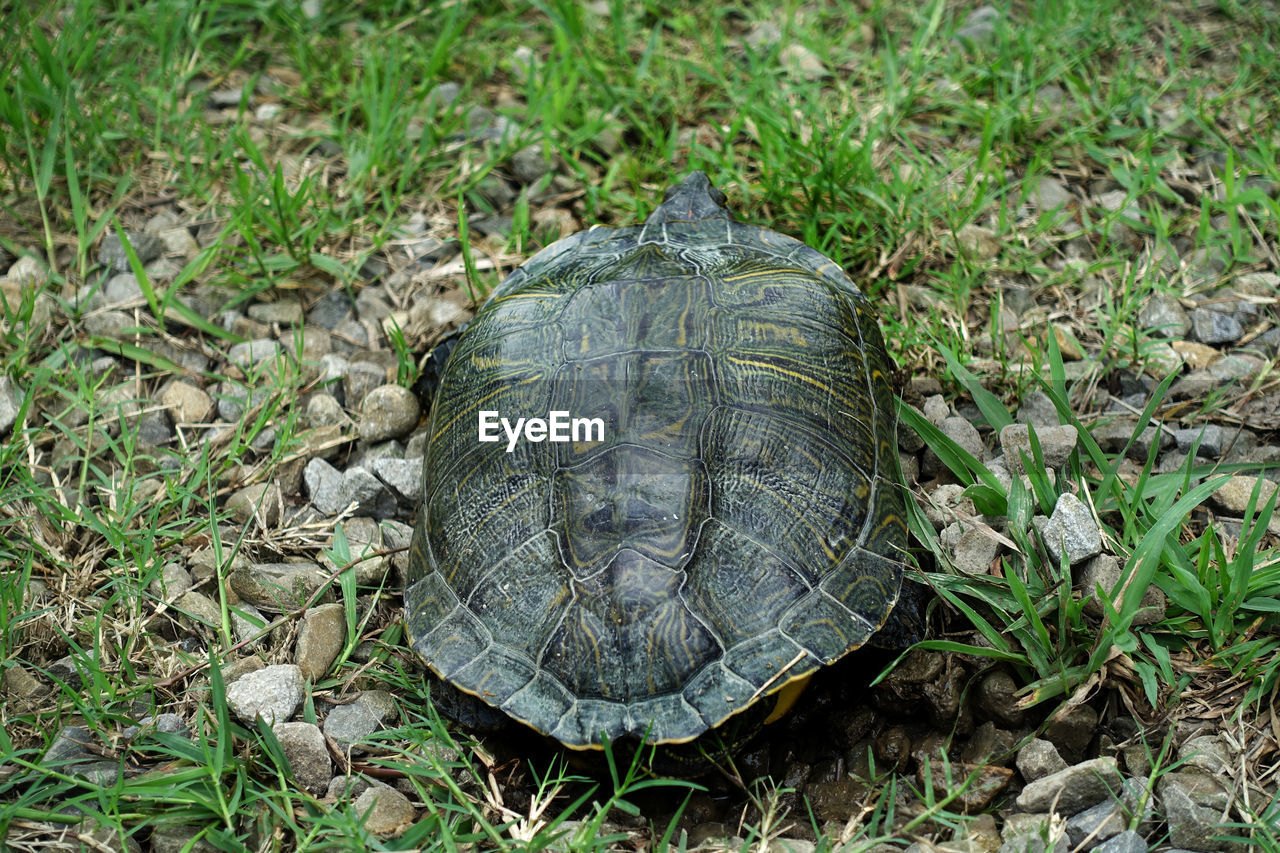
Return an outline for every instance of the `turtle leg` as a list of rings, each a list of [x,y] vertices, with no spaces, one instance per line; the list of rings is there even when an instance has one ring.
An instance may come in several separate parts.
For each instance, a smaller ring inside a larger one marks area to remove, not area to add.
[[[421,360],[419,375],[411,389],[417,397],[424,412],[430,411],[447,362],[468,323],[460,326],[447,333]]]
[[[904,649],[922,640],[925,633],[925,611],[928,600],[928,588],[925,583],[912,579],[908,573],[904,575],[898,600],[881,628],[868,640],[868,646],[895,651]]]
[[[431,674],[429,680],[431,701],[441,715],[460,724],[470,730],[481,733],[490,734],[503,731],[514,725],[513,720],[501,711],[487,704],[477,697],[464,692]]]

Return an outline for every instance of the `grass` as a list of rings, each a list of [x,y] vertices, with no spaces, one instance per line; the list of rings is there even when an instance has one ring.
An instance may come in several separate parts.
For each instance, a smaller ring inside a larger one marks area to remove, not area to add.
[[[353,558],[328,524],[271,531],[231,523],[225,500],[243,486],[278,480],[311,454],[299,401],[316,379],[295,334],[263,375],[232,375],[220,354],[247,335],[218,321],[218,311],[288,297],[360,292],[406,258],[406,223],[415,213],[427,236],[458,244],[462,259],[424,285],[481,299],[503,273],[555,237],[562,225],[629,224],[648,214],[677,174],[701,167],[727,192],[739,216],[800,238],[840,262],[878,304],[889,349],[906,373],[935,376],[998,430],[1029,391],[1043,391],[1081,440],[1067,467],[1008,483],[903,408],[980,510],[1011,542],[991,575],[958,574],[929,523],[916,519],[919,560],[954,618],[974,627],[973,640],[932,639],[932,648],[983,656],[1018,673],[1024,704],[1044,713],[1107,689],[1153,719],[1178,713],[1180,695],[1247,722],[1270,703],[1280,676],[1274,498],[1255,491],[1237,528],[1219,522],[1208,500],[1225,478],[1258,467],[1188,460],[1176,469],[1102,449],[1090,436],[1096,388],[1149,378],[1130,444],[1148,424],[1251,421],[1249,400],[1276,394],[1272,354],[1247,387],[1174,402],[1166,341],[1136,320],[1150,296],[1205,297],[1237,272],[1280,269],[1275,45],[1280,21],[1266,2],[1162,3],[1145,10],[1091,0],[1002,6],[989,35],[958,42],[967,9],[944,4],[737,4],[460,0],[431,8],[386,0],[347,7],[239,0],[15,5],[5,23],[13,49],[0,64],[0,249],[36,258],[48,280],[3,290],[0,371],[17,391],[17,425],[0,446],[0,661],[8,694],[0,711],[0,830],[15,850],[47,843],[51,826],[103,827],[144,842],[156,830],[184,826],[215,850],[409,847],[603,850],[642,838],[681,844],[677,818],[658,820],[631,801],[638,791],[680,802],[688,786],[645,779],[624,767],[590,783],[562,765],[533,780],[531,801],[513,809],[481,753],[454,738],[418,699],[428,692],[404,656],[392,584],[362,588],[350,571],[334,575],[332,592],[344,605],[348,640],[316,694],[389,686],[401,698],[401,725],[376,734],[377,757],[352,769],[396,774],[423,809],[401,836],[371,835],[350,802],[334,804],[299,790],[272,731],[234,722],[221,695],[221,672],[240,654],[222,567],[244,556]],[[1031,523],[1067,491],[1085,499],[1123,571],[1100,620],[1085,613],[1071,573],[1051,561]],[[967,820],[950,799],[886,775],[836,839],[862,847],[914,833],[961,837]],[[179,375],[221,399],[249,394],[237,418],[180,426],[167,447],[144,440],[160,387]],[[121,236],[143,297],[119,335],[90,334],[87,321],[109,278],[96,253],[109,234]],[[203,627],[156,591],[166,566],[206,551],[218,569],[196,579],[221,616]],[[195,227],[200,249],[169,266],[142,263],[132,239],[162,207]],[[97,786],[40,758],[68,724],[87,726],[99,757],[121,771]],[[773,789],[760,792],[741,836],[756,847],[804,822],[832,849],[833,837]],[[402,385],[415,380],[414,356],[441,330],[414,327],[407,297],[383,324]],[[194,736],[121,730],[143,712],[181,711]],[[1073,199],[1065,210],[1040,210],[1030,202],[1042,176],[1061,182]],[[1142,593],[1154,585],[1169,599],[1156,625],[1134,625]],[[1276,849],[1275,808],[1252,799],[1257,843]],[[1162,269],[1157,252],[1204,253],[1201,267]],[[264,659],[287,653],[288,619],[259,646]],[[549,171],[527,182],[516,179],[518,158],[540,158]],[[49,691],[21,699],[21,674],[34,675]],[[1240,784],[1274,783],[1274,770],[1257,764]],[[1083,363],[1063,356],[1066,342],[1086,352]],[[79,676],[55,664],[71,655]],[[904,818],[904,796],[922,809]]]

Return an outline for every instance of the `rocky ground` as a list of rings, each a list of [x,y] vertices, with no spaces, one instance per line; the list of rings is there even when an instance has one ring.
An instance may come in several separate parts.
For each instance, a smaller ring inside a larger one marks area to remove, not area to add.
[[[356,599],[359,635],[377,639],[397,617],[405,546],[421,491],[424,427],[419,400],[395,380],[400,362],[386,335],[391,320],[429,340],[468,315],[465,300],[435,283],[455,265],[439,248],[429,263],[415,242],[354,300],[341,293],[301,294],[221,310],[209,294],[193,293],[190,307],[246,340],[224,348],[180,332],[148,347],[157,364],[173,365],[140,377],[113,348],[83,348],[100,382],[105,417],[90,425],[84,412],[59,411],[55,394],[38,394],[38,406],[75,428],[77,416],[105,444],[136,428],[139,453],[181,478],[185,453],[221,443],[295,383],[301,391],[289,409],[271,407],[240,470],[224,474],[225,542],[241,544],[224,569],[232,593],[231,628],[240,644],[221,664],[228,707],[248,727],[259,717],[271,723],[298,785],[333,807],[349,801],[375,832],[393,832],[415,819],[411,788],[397,787],[395,773],[361,777],[381,748],[367,740],[397,719],[400,697],[358,679],[315,692],[348,640],[349,615],[327,583],[341,566],[324,547],[334,522],[341,519],[350,555],[374,553],[354,567],[360,588],[383,591]],[[954,794],[950,809],[980,815],[946,845],[951,850],[1234,850],[1221,827],[1275,796],[1275,780],[1255,773],[1276,746],[1265,730],[1222,729],[1223,696],[1243,686],[1194,684],[1197,697],[1181,718],[1146,720],[1132,712],[1141,694],[1121,652],[1106,679],[1048,718],[1019,701],[1017,672],[975,655],[916,650],[881,684],[867,691],[857,657],[818,680],[795,714],[739,757],[739,780],[771,775],[778,788],[743,791],[716,777],[688,802],[677,823],[690,846],[737,848],[743,827],[766,827],[774,850],[810,851],[819,836],[838,841],[851,817],[882,809],[886,829],[908,825],[925,834],[933,803]],[[207,701],[208,674],[179,662],[214,636],[223,616],[212,590],[218,558],[198,534],[172,554],[154,588],[155,671],[174,692],[173,707],[154,709],[108,733],[68,724],[40,759],[109,786],[123,769],[113,756],[153,731],[191,737],[193,704]],[[1195,353],[1169,391],[1172,400],[1191,400],[1241,379],[1224,368],[1232,362],[1248,373],[1275,356],[1274,299],[1267,273],[1236,276],[1199,303],[1154,299],[1137,319],[1159,325],[1170,353]],[[1121,476],[1132,476],[1152,457],[1157,470],[1176,471],[1193,449],[1206,462],[1267,462],[1277,454],[1265,431],[1215,423],[1136,427],[1156,382],[1151,376],[1121,373],[1109,390],[1092,385],[1083,407],[1098,414],[1090,433],[1105,452],[1128,451]],[[934,381],[916,377],[906,391],[924,417],[1008,484],[1030,450],[1029,425],[1048,469],[1065,467],[1081,441],[1042,392],[1027,393],[1013,423],[994,434],[972,406],[948,407]],[[899,435],[903,464],[914,495],[958,570],[986,575],[1011,546],[1000,520],[982,517],[932,449],[905,427]],[[105,239],[98,255],[102,276],[61,302],[42,296],[40,324],[77,323],[96,341],[123,343],[148,306],[116,240]],[[1048,515],[1033,517],[1049,556],[1069,559],[1086,614],[1097,621],[1105,611],[1089,590],[1115,587],[1121,572],[1090,507],[1067,492]],[[151,277],[162,278],[198,249],[199,232],[175,210],[160,210],[128,238]],[[5,669],[4,688],[13,708],[49,701],[53,678],[91,688],[73,653],[49,664],[43,677],[22,666]],[[34,444],[33,470],[75,500],[68,476],[85,450],[51,438]],[[526,813],[537,786],[501,740],[490,772],[502,777],[502,808]],[[1242,512],[1256,481],[1241,474],[1214,495],[1225,525]],[[12,298],[41,283],[42,267],[27,256],[10,264],[4,292]],[[451,746],[438,758],[468,795],[482,802],[487,793]],[[983,644],[956,614],[937,609],[931,621],[936,636]],[[1134,624],[1151,624],[1165,614],[1165,595],[1151,586]],[[273,458],[283,420],[294,418],[297,442]],[[178,849],[192,836],[177,825],[152,850]],[[9,430],[24,390],[9,383],[4,395]],[[376,664],[375,643],[363,642],[350,657],[358,665]],[[1097,364],[1082,358],[1065,365],[1073,377],[1087,377]],[[648,831],[644,823],[612,825],[623,837],[639,838]],[[1241,403],[1256,412],[1272,398],[1242,391]],[[138,502],[165,484],[157,479],[134,490]],[[124,766],[125,773],[157,772],[143,759]],[[902,784],[885,795],[884,773],[901,774]],[[44,542],[68,544],[31,519]],[[37,604],[57,594],[34,581]]]

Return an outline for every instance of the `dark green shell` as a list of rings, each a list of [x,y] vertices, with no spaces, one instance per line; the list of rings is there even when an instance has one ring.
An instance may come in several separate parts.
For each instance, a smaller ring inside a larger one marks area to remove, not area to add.
[[[424,506],[410,555],[405,615],[413,646],[441,678],[573,748],[630,735],[660,744],[688,741],[793,681],[861,646],[884,623],[899,596],[906,531],[900,493],[895,485],[894,415],[883,342],[868,301],[834,262],[790,237],[733,221],[706,176],[697,171],[675,188],[643,226],[585,231],[549,246],[504,280],[459,339],[445,367],[435,400],[425,470]],[[477,422],[483,409],[512,419],[562,411],[606,421],[603,442],[480,443]]]

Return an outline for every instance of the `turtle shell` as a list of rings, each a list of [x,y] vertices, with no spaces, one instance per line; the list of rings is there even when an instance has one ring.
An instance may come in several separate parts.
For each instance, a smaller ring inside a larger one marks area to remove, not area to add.
[[[734,221],[704,173],[694,171],[641,226],[591,229],[549,245],[503,281],[457,340],[436,390],[424,473],[424,506],[412,541],[405,598],[406,622],[413,647],[440,678],[569,747],[584,748],[626,736],[656,743],[684,743],[862,645],[884,624],[900,594],[906,531],[896,472],[893,403],[886,375],[889,363],[871,305],[836,263],[791,237]]]

